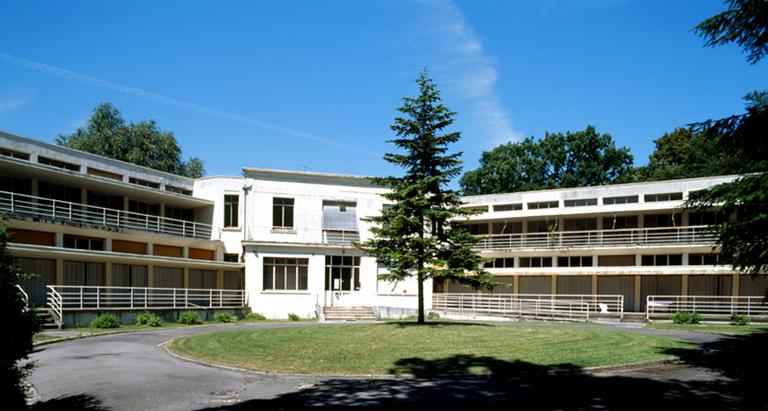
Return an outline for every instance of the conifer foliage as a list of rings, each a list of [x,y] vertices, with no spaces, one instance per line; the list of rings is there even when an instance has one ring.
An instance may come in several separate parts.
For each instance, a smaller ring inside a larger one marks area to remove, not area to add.
[[[374,237],[360,245],[362,249],[376,257],[378,262],[388,268],[388,273],[381,276],[382,280],[399,281],[415,276],[418,283],[418,323],[424,323],[424,281],[430,279],[440,282],[450,280],[478,288],[491,286],[491,275],[482,269],[483,260],[471,248],[476,239],[455,221],[473,212],[462,208],[459,193],[446,187],[461,171],[461,152],[449,153],[449,145],[459,141],[461,132],[446,132],[456,114],[443,105],[438,88],[425,69],[416,81],[419,87],[419,95],[414,98],[406,97],[398,111],[403,115],[396,118],[391,128],[397,136],[390,142],[396,145],[400,152],[384,154],[385,160],[403,169],[403,176],[372,178],[373,183],[390,190],[384,197],[389,203],[382,211],[382,215],[367,219],[375,224],[371,231]]]

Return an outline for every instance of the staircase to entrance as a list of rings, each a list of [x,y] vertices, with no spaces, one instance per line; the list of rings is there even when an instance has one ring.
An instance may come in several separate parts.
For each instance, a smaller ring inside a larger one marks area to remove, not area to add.
[[[374,321],[378,319],[372,307],[358,306],[360,307],[350,307],[336,306],[334,307],[324,307],[323,311],[326,321]]]

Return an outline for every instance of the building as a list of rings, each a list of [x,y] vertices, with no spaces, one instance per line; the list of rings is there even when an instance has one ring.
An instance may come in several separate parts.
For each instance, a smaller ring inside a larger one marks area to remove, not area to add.
[[[243,168],[243,176],[190,179],[6,133],[0,133],[0,210],[10,215],[9,226],[16,238],[10,246],[24,270],[38,274],[38,278],[23,285],[31,300],[41,306],[55,297],[53,308],[86,311],[164,309],[219,309],[246,306],[271,318],[285,318],[290,312],[303,317],[322,316],[327,307],[374,307],[380,316],[410,315],[417,306],[415,280],[392,283],[377,280],[384,269],[352,244],[370,238],[368,217],[379,214],[384,206],[381,189],[364,177],[325,173]],[[472,233],[481,237],[476,250],[492,261],[486,266],[500,284],[494,294],[622,295],[625,311],[643,311],[647,295],[699,295],[722,296],[765,295],[768,281],[738,275],[729,265],[718,264],[711,225],[720,217],[713,211],[693,212],[681,208],[691,193],[734,179],[735,175],[679,180],[465,197],[466,206],[480,212],[464,221]],[[426,284],[425,306],[430,307],[433,293],[476,293],[456,284]]]

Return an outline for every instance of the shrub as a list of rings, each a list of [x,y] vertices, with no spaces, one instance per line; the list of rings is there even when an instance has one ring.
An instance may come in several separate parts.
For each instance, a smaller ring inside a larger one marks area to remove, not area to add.
[[[740,314],[733,314],[730,318],[730,324],[733,325],[741,326],[745,326],[750,324],[750,320],[746,315]]]
[[[265,321],[266,317],[263,315],[259,313],[250,312],[243,317],[244,320],[251,321]]]
[[[675,324],[699,324],[701,320],[701,315],[695,312],[691,313],[692,312],[677,312],[673,314],[672,319]]]
[[[202,324],[202,320],[200,314],[195,311],[185,311],[181,312],[178,318],[178,323],[189,325]]]
[[[96,328],[104,329],[117,328],[120,326],[120,322],[118,318],[114,316],[106,314],[107,315],[101,315],[92,320],[90,324],[91,327]]]
[[[215,322],[226,323],[236,322],[237,318],[231,314],[226,312],[215,313],[214,320]]]
[[[435,320],[440,319],[440,315],[438,313],[434,312],[429,312],[427,315],[427,319]]]
[[[300,318],[297,314],[293,313],[289,313],[288,315],[288,319],[291,321],[299,321],[300,319]]]
[[[159,317],[153,313],[147,312],[138,315],[135,319],[135,325],[143,325],[153,327],[158,327],[163,325],[163,322],[160,317]]]

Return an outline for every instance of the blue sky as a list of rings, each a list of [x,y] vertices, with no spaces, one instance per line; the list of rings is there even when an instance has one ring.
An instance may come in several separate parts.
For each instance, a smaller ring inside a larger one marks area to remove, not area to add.
[[[459,113],[454,127],[464,133],[456,149],[464,152],[465,168],[476,168],[481,152],[506,141],[558,131],[579,130],[591,123],[631,150],[638,165],[646,162],[655,138],[679,125],[743,112],[741,96],[753,89],[768,89],[768,59],[751,66],[736,46],[709,48],[690,30],[699,22],[725,8],[720,0],[662,1],[641,0],[411,1],[106,1],[5,1],[0,6],[0,130],[49,141],[82,125],[96,103],[110,101],[120,109],[127,120],[156,119],[161,128],[175,132],[186,154],[204,158],[209,175],[237,175],[244,166],[380,175],[398,172],[380,158],[393,147],[386,143],[401,97],[416,94],[415,77],[427,65],[442,91],[446,105]]]

